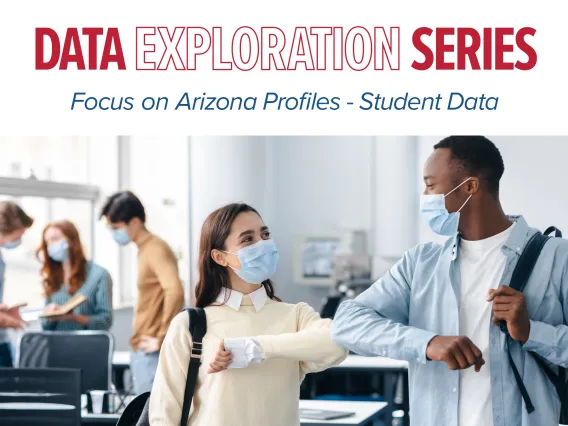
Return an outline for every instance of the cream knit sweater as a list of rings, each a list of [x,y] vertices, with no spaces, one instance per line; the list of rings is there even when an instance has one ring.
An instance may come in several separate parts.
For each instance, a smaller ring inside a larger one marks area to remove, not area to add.
[[[300,384],[306,373],[320,371],[343,362],[348,352],[333,343],[330,337],[331,320],[321,318],[311,307],[304,303],[293,305],[269,300],[257,313],[249,296],[244,296],[238,311],[226,305],[206,307],[207,331],[203,341],[203,363],[200,369],[188,425],[193,426],[296,426],[300,425],[298,404]],[[191,338],[188,328],[189,322],[187,312],[182,312],[176,316],[172,322],[161,349],[159,363],[150,399],[150,425],[155,426],[178,426],[180,421],[191,346]],[[207,374],[208,364],[214,357],[221,338],[257,337],[265,355],[265,361],[242,369],[229,369],[219,373]]]

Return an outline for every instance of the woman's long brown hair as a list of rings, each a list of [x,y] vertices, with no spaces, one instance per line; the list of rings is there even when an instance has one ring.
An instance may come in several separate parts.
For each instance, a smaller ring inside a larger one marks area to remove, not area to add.
[[[86,268],[87,262],[83,250],[78,230],[70,221],[63,220],[48,224],[43,231],[42,242],[36,253],[38,258],[43,262],[43,266],[41,270],[41,275],[43,279],[43,284],[46,297],[50,297],[51,295],[59,290],[64,282],[64,277],[63,266],[61,262],[57,262],[50,258],[47,249],[47,244],[45,238],[46,231],[50,228],[54,227],[60,230],[68,241],[69,247],[69,258],[71,265],[71,275],[69,278],[69,293],[74,294],[82,285],[86,279]]]
[[[245,204],[238,204],[234,203],[225,206],[216,210],[209,215],[203,224],[200,239],[198,266],[199,277],[196,286],[196,306],[203,308],[208,306],[215,302],[222,289],[226,288],[230,289],[230,278],[228,270],[214,261],[211,255],[213,249],[222,250],[226,250],[225,243],[231,231],[232,224],[239,214],[247,212],[253,212],[260,216],[258,212],[250,206]],[[273,283],[269,280],[265,280],[262,284],[266,290],[267,294],[270,299],[280,301],[275,295]]]

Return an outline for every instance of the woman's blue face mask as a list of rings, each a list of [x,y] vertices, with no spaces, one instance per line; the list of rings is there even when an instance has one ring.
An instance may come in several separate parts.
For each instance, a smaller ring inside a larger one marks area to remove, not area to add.
[[[237,256],[241,265],[241,269],[231,268],[242,280],[250,284],[260,284],[273,276],[276,270],[279,259],[279,254],[274,241],[270,240],[262,240],[252,245],[243,248],[233,253],[225,251],[223,252]]]

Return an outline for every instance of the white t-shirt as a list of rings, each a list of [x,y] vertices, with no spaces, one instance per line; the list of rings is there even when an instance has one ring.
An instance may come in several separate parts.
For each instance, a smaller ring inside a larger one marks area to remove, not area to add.
[[[486,239],[477,241],[470,241],[462,240],[460,244],[460,270],[461,280],[459,318],[460,335],[466,335],[482,351],[485,364],[477,374],[473,366],[460,372],[459,419],[459,426],[493,426],[489,347],[489,330],[492,325],[491,320],[492,304],[486,300],[489,289],[498,288],[506,263],[506,258],[502,249],[515,224],[501,233]]]

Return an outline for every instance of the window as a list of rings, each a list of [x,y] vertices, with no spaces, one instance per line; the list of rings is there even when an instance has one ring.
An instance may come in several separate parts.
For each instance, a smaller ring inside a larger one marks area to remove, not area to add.
[[[6,262],[6,284],[4,290],[4,301],[9,304],[27,301],[29,310],[40,308],[44,305],[43,288],[39,272],[41,265],[36,256],[36,251],[40,243],[45,225],[54,220],[67,219],[73,222],[78,228],[87,257],[96,261],[107,269],[116,283],[120,266],[118,262],[118,248],[109,236],[103,224],[98,222],[96,214],[106,194],[116,191],[118,182],[118,161],[117,138],[59,137],[0,137],[1,154],[0,159],[0,200],[10,199],[16,201],[36,222],[24,235],[21,247],[13,250],[3,250],[3,256]],[[120,303],[116,285],[113,289],[113,302]]]

